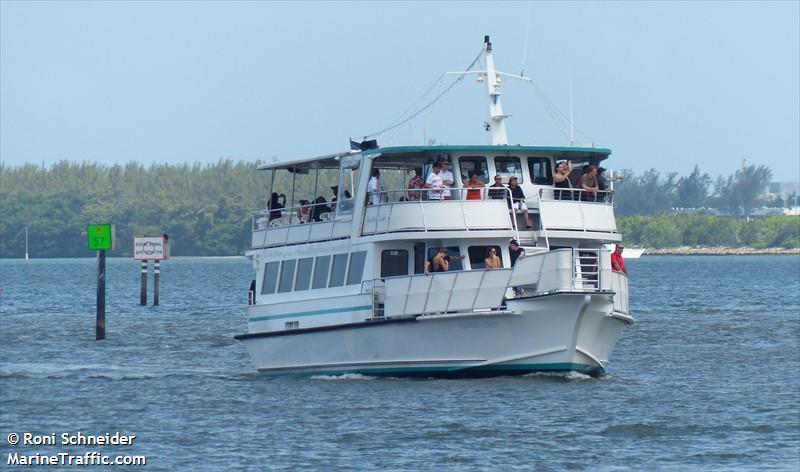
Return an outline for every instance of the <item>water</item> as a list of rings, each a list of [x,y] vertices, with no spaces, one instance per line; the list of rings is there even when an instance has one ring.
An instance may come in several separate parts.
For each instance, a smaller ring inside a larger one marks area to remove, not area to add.
[[[624,333],[605,376],[598,379],[578,375],[462,380],[401,380],[358,377],[270,378],[256,373],[245,351],[232,337],[245,331],[243,306],[252,272],[244,258],[176,259],[163,262],[161,307],[138,306],[139,264],[127,259],[108,260],[107,341],[94,341],[94,299],[96,264],[95,260],[0,260],[0,463],[5,471],[9,452],[50,453],[66,451],[64,446],[9,446],[7,433],[121,432],[138,436],[132,446],[72,447],[70,451],[100,450],[105,453],[147,455],[147,470],[334,470],[718,470],[798,470],[800,466],[800,258],[795,256],[709,257],[650,257],[626,262],[631,273],[631,307],[638,322]]]

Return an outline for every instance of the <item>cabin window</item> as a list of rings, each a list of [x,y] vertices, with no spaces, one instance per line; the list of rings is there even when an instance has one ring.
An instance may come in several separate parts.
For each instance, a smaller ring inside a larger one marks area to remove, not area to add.
[[[529,157],[528,160],[529,168],[529,172],[534,184],[539,185],[553,185],[553,180],[550,159],[545,157]]]
[[[502,265],[502,255],[500,246],[471,246],[468,248],[468,252],[470,263],[470,267],[473,269],[485,269],[485,259],[487,258],[489,249],[491,248],[495,249],[495,253],[501,260]]]
[[[331,278],[329,286],[332,287],[339,287],[344,285],[347,267],[348,254],[346,253],[333,255],[333,264],[331,272]]]
[[[403,276],[408,275],[408,250],[384,250],[381,254],[381,277]]]
[[[350,258],[350,265],[347,278],[347,285],[361,284],[366,258],[366,251],[353,252]]]
[[[297,278],[295,284],[295,291],[307,290],[310,286],[314,258],[303,258],[299,260],[297,268]]]
[[[277,261],[266,263],[264,273],[264,277],[262,283],[262,287],[261,294],[271,294],[275,292],[277,283],[277,278],[279,266],[280,263]]]
[[[414,273],[419,274],[423,273],[426,260],[425,253],[425,243],[414,243]]]
[[[497,156],[494,159],[496,174],[503,176],[503,183],[507,184],[510,177],[517,177],[518,181],[518,184],[522,184],[524,180],[519,157]]]
[[[327,286],[329,269],[332,256],[328,255],[317,257],[314,272],[312,288],[316,289],[320,288],[324,288]]]
[[[487,164],[486,158],[482,156],[463,156],[458,158],[461,176],[462,181],[466,182],[469,178],[470,172],[476,172],[480,181],[487,185],[489,180]]]
[[[282,263],[280,274],[280,279],[278,288],[278,292],[281,293],[288,292],[292,291],[295,270],[296,264],[296,260],[287,260]]]
[[[457,246],[453,246],[451,247],[447,247],[447,255],[450,258],[449,271],[458,271],[463,270],[463,266],[462,259],[460,253],[460,248]],[[437,255],[438,251],[438,246],[434,247],[428,247],[428,256],[427,260],[432,262],[433,258]]]

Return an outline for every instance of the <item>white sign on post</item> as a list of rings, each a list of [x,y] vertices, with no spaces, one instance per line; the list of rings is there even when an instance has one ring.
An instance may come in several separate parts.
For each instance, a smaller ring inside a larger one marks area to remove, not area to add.
[[[169,258],[169,245],[163,236],[159,236],[155,237],[134,237],[134,260],[164,260]]]

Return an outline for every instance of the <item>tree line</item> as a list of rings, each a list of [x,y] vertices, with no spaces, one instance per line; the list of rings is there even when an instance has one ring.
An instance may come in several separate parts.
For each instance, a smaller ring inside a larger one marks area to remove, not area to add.
[[[111,252],[111,256],[131,256],[133,235],[170,234],[172,256],[241,255],[249,248],[251,234],[251,212],[265,208],[271,173],[256,170],[262,162],[238,162],[221,160],[212,164],[154,164],[148,167],[136,162],[111,166],[92,163],[60,162],[48,167],[30,164],[19,166],[0,165],[0,258],[24,257],[25,230],[28,226],[31,257],[84,257],[94,255],[86,247],[86,224],[112,223],[116,225],[117,249]],[[673,208],[722,208],[733,215],[748,215],[759,203],[758,197],[772,174],[766,167],[744,166],[732,176],[717,179],[711,192],[711,179],[697,168],[688,176],[679,178],[676,174],[661,175],[654,169],[639,175],[625,171],[625,179],[618,182],[615,203],[619,215],[618,226],[628,242],[658,247],[682,245],[750,245],[800,247],[800,218],[774,216],[760,222],[748,222],[736,217],[720,217],[700,211],[685,215],[670,214]],[[275,188],[287,193],[294,178],[298,188],[295,198],[332,197],[330,186],[336,184],[334,172],[322,173],[317,181],[308,175],[290,175],[284,171],[275,182]]]

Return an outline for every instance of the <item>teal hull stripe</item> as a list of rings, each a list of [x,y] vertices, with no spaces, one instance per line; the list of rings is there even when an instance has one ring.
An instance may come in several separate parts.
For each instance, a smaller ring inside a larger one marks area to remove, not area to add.
[[[264,368],[262,372],[269,375],[288,376],[303,376],[326,375],[331,376],[351,374],[359,374],[367,376],[374,375],[428,373],[440,373],[444,374],[458,372],[467,376],[472,372],[526,371],[530,373],[541,372],[592,372],[600,370],[597,366],[574,363],[548,363],[544,364],[508,364],[472,367],[460,366],[436,366],[414,367],[372,368],[359,367],[350,369],[344,368],[336,368],[329,370],[311,370],[273,371]]]
[[[318,310],[275,315],[253,317],[249,319],[249,322],[266,321],[271,320],[302,317],[337,313],[367,311],[373,310],[371,305],[363,305],[361,306],[356,306],[336,308]]]

